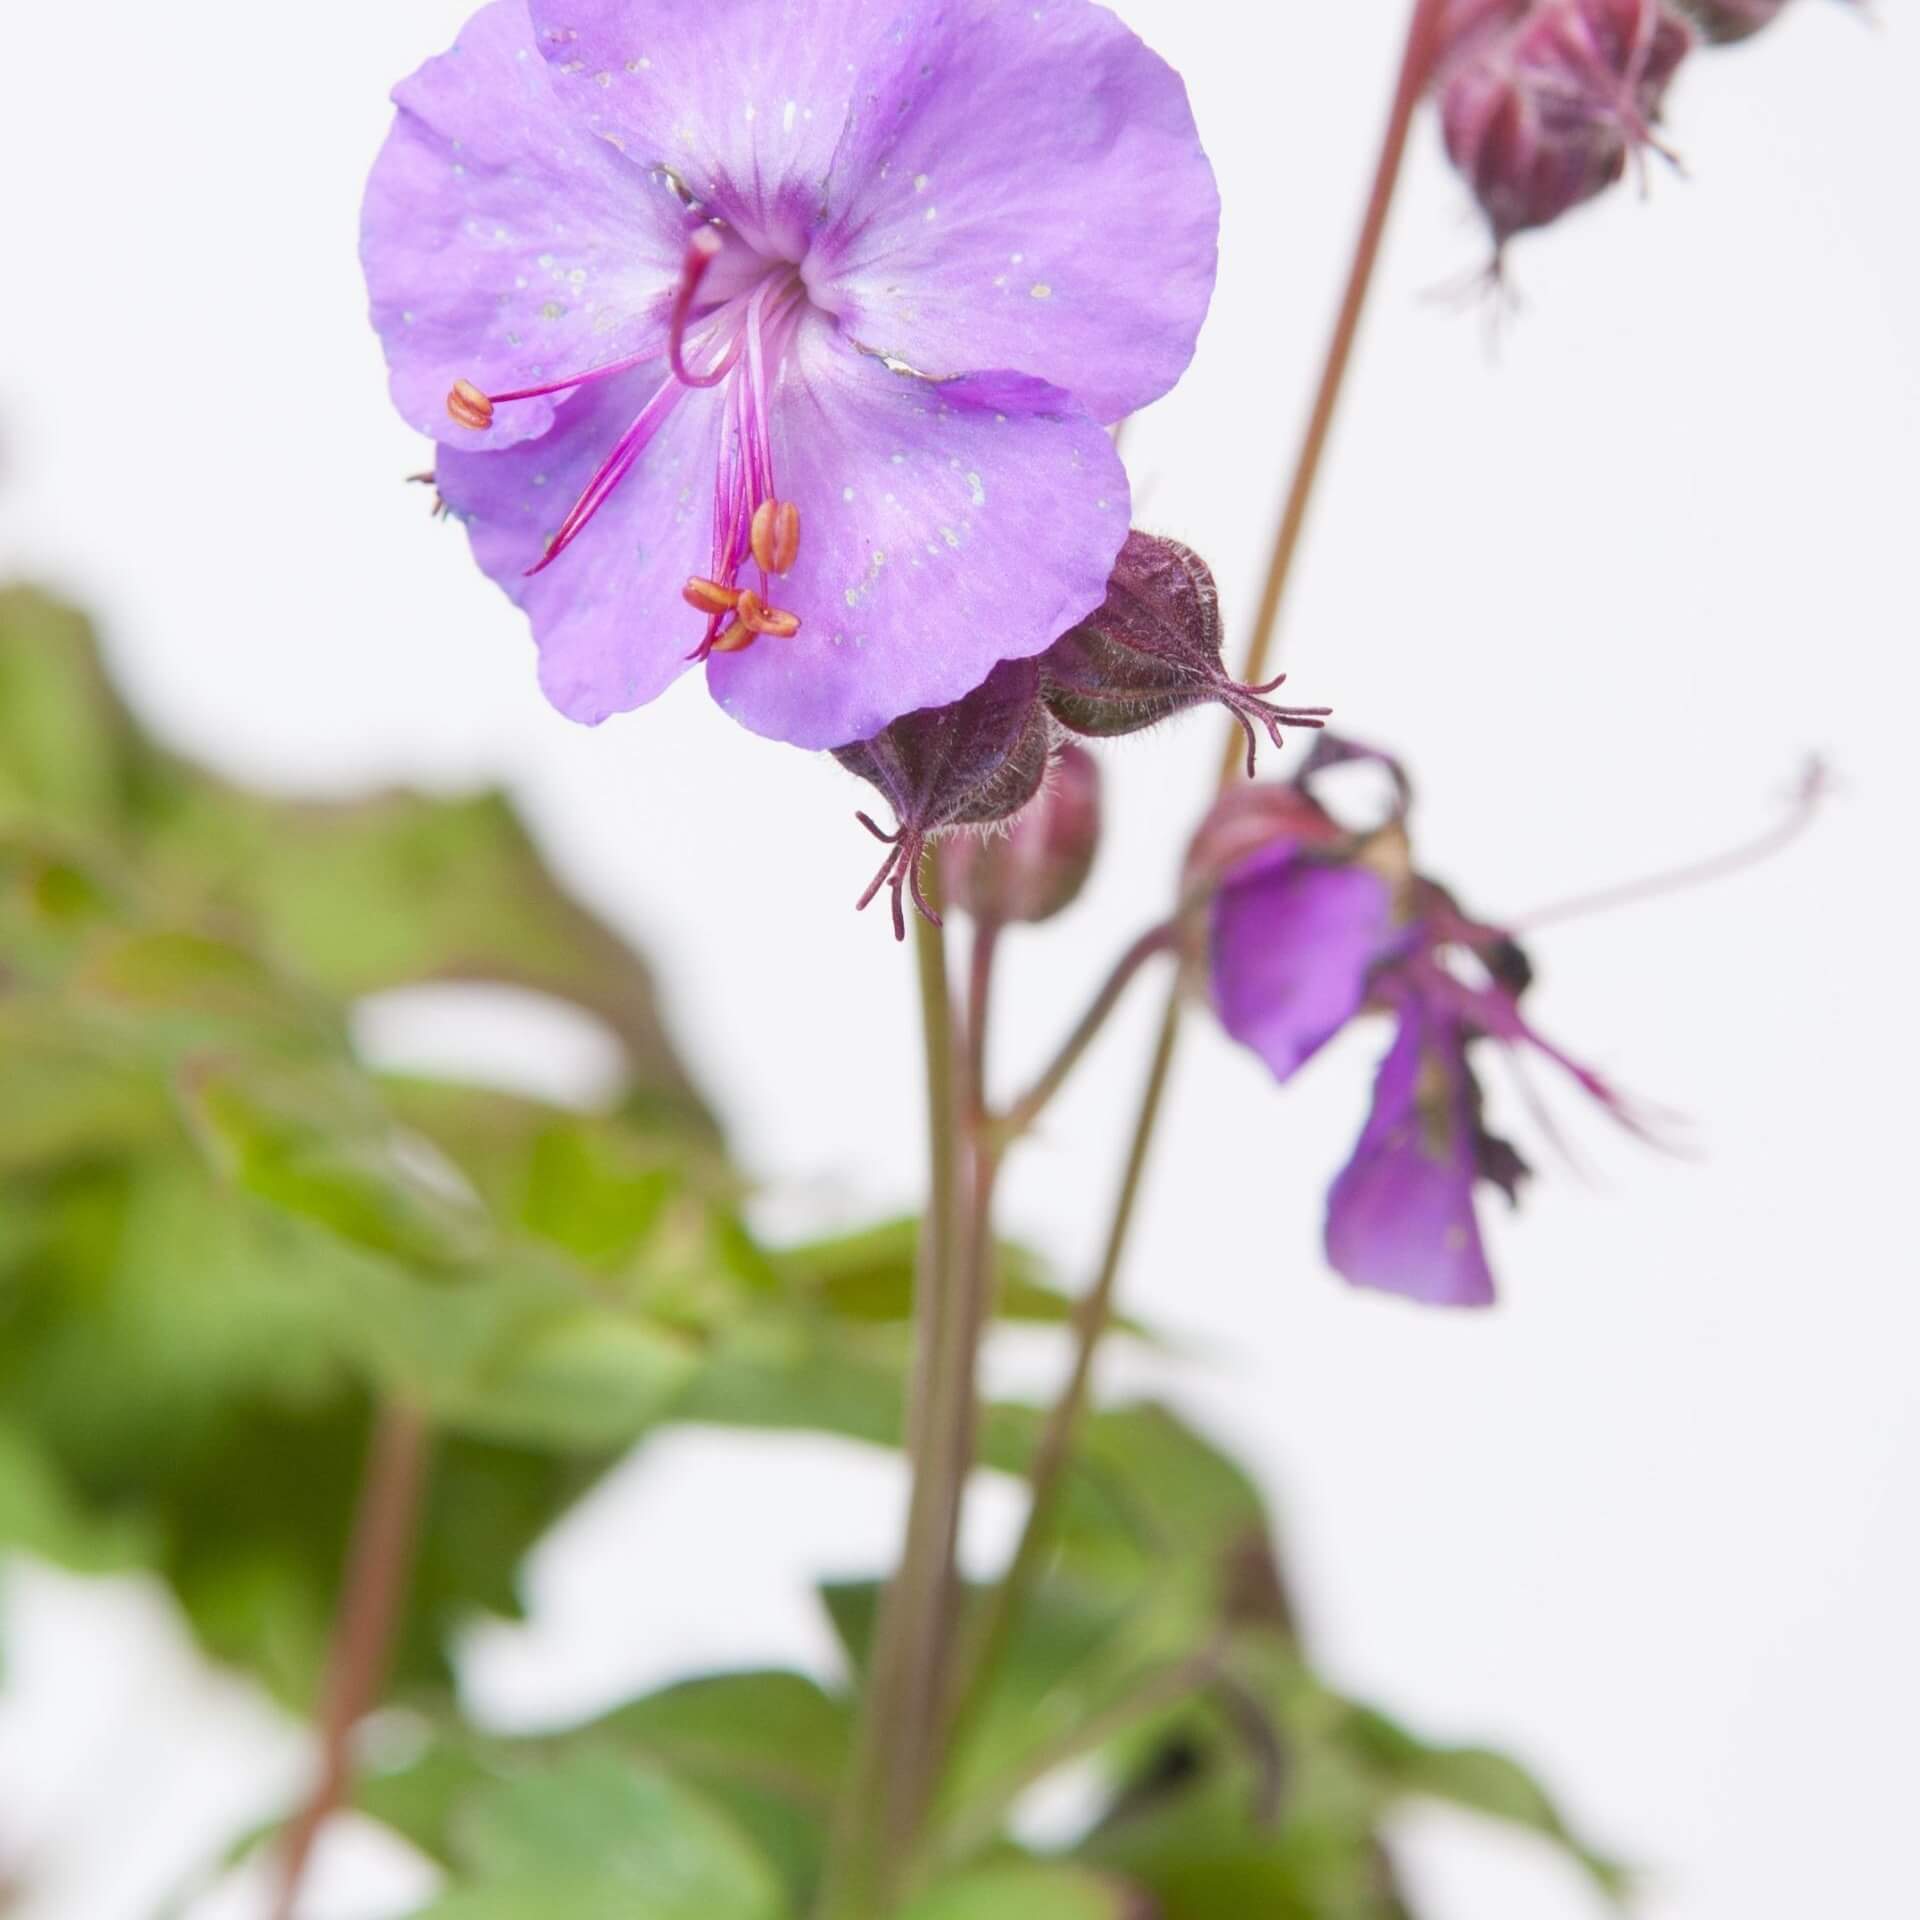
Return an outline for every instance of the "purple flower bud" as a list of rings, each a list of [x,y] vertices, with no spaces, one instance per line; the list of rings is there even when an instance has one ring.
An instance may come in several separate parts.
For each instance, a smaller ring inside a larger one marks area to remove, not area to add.
[[[1279,749],[1283,726],[1320,727],[1329,709],[1281,707],[1265,699],[1286,677],[1252,688],[1231,680],[1224,664],[1217,589],[1207,564],[1182,544],[1132,530],[1116,561],[1104,604],[1041,656],[1047,707],[1073,733],[1100,739],[1139,731],[1197,705],[1216,703],[1227,708],[1246,734],[1250,776],[1255,763],[1257,723]]]
[[[1635,153],[1658,144],[1654,132],[1667,86],[1694,41],[1693,31],[1660,0],[1542,0],[1518,23],[1499,33],[1483,20],[1443,80],[1440,111],[1449,156],[1472,187],[1493,231],[1497,254],[1519,232],[1548,225],[1619,181]]]
[[[920,867],[927,843],[954,827],[987,825],[1011,819],[1035,797],[1046,771],[1053,733],[1041,697],[1041,671],[1034,660],[1002,661],[979,687],[954,704],[908,713],[865,741],[832,750],[845,768],[874,785],[890,803],[898,824],[889,834],[863,812],[855,815],[890,851],[857,905],[863,910],[885,885],[891,888],[895,938],[905,939],[904,893],[909,889],[917,909],[936,927],[941,921],[923,892]]]
[[[980,921],[994,924],[1039,923],[1062,911],[1079,895],[1091,869],[1100,830],[1100,775],[1096,760],[1082,748],[1069,742],[1061,747],[1039,792],[1003,831],[956,833],[941,842],[941,873],[946,896]]]
[[[1725,44],[1745,39],[1769,25],[1785,10],[1788,0],[1678,0],[1709,41]]]

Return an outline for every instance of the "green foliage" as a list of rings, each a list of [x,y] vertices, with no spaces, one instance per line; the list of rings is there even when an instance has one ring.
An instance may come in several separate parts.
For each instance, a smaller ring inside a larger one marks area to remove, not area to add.
[[[444,1865],[452,1883],[430,1920],[782,1920],[809,1910],[846,1761],[879,1588],[847,1582],[824,1596],[847,1653],[848,1685],[755,1670],[690,1678],[575,1729],[526,1740],[485,1736],[462,1720],[448,1650],[475,1615],[512,1613],[525,1553],[612,1461],[668,1421],[821,1432],[896,1447],[903,1429],[917,1225],[893,1220],[793,1248],[762,1247],[747,1228],[720,1134],[663,1031],[646,965],[558,884],[500,795],[309,805],[242,791],[149,741],[112,693],[83,620],[41,594],[0,591],[0,1542],[86,1571],[144,1568],[167,1581],[205,1647],[303,1710],[314,1700],[373,1420],[386,1404],[423,1414],[432,1433],[423,1513],[392,1673],[395,1708],[354,1784],[355,1801]],[[1620,1871],[1574,1839],[1539,1786],[1498,1754],[1433,1747],[1321,1684],[1299,1649],[1267,1513],[1246,1474],[1165,1408],[1136,1404],[1086,1421],[1042,1570],[961,1729],[909,1920],[1134,1920],[1148,1898],[1160,1920],[1403,1920],[1381,1823],[1411,1797],[1445,1800],[1543,1835],[1615,1891]],[[370,1072],[349,1041],[355,1000],[432,979],[535,987],[601,1020],[623,1046],[627,1079],[608,1111],[583,1115],[505,1093]],[[1099,1817],[1066,1859],[1035,1860],[1009,1844],[1008,1816],[1031,1785],[1087,1761],[1103,1783]],[[1059,1326],[1072,1308],[1030,1254],[1000,1250],[1002,1317]],[[1034,1409],[994,1406],[981,1424],[985,1462],[1023,1473],[1040,1429]]]

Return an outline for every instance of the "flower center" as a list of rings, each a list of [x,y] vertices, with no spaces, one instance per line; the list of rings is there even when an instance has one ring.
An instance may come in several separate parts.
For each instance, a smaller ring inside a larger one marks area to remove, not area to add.
[[[745,286],[722,300],[701,302],[702,285],[726,244],[719,227],[703,223],[691,233],[672,304],[665,346],[669,372],[607,454],[527,574],[536,575],[555,563],[598,513],[688,391],[722,388],[722,445],[715,476],[710,572],[687,581],[682,598],[706,619],[706,631],[690,657],[743,650],[763,635],[788,638],[799,631],[799,618],[775,604],[773,582],[791,571],[801,538],[798,507],[778,493],[770,433],[770,382],[808,304],[800,269],[790,262],[759,259]],[[586,387],[659,357],[658,342],[619,361],[535,386],[489,396],[465,378],[455,382],[446,402],[452,419],[473,431],[488,429],[498,406]]]

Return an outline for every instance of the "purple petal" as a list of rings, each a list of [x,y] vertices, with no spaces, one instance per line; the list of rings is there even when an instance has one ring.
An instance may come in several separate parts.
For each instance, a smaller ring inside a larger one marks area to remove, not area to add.
[[[1013,367],[1071,390],[1099,420],[1113,420],[1165,394],[1188,364],[1214,288],[1219,199],[1180,77],[1104,7],[1082,0],[966,0],[931,17],[892,56],[893,72],[876,82],[877,103],[836,165],[837,198],[807,267],[815,298],[865,345],[935,376],[993,366]]]
[[[885,73],[904,17],[894,0],[622,0],[531,0],[533,27],[565,101],[598,133],[642,164],[670,167],[689,193],[763,254],[799,260],[820,218],[836,152],[850,126],[888,104],[875,99],[869,68]]]
[[[1477,1161],[1470,1088],[1459,1030],[1435,1024],[1415,1000],[1404,1003],[1398,1033],[1376,1079],[1371,1112],[1353,1157],[1337,1178],[1329,1194],[1325,1238],[1328,1261],[1351,1284],[1395,1293],[1429,1305],[1484,1306],[1493,1303],[1494,1287],[1474,1207]]]
[[[543,439],[492,453],[441,452],[437,472],[439,491],[466,521],[478,564],[528,613],[540,652],[541,684],[554,705],[569,717],[590,725],[652,699],[682,672],[706,625],[679,597],[685,581],[709,566],[713,477],[719,449],[722,401],[715,390],[683,391],[665,423],[599,512],[552,566],[529,579],[525,572],[542,558],[547,542],[613,447],[667,375],[662,361],[584,389],[560,405],[553,430]]]
[[[670,166],[693,194],[763,253],[802,260],[814,299],[867,347],[936,376],[1007,366],[1071,390],[1103,421],[1164,394],[1187,365],[1213,291],[1219,202],[1180,78],[1108,11],[1088,0],[966,0],[916,16],[891,0],[812,0],[804,7],[763,0],[533,0],[533,21],[565,95],[583,118],[634,157]]]
[[[1263,850],[1233,868],[1216,895],[1212,909],[1211,970],[1215,1007],[1228,1033],[1260,1055],[1284,1082],[1362,1008],[1371,969],[1389,943],[1391,899],[1384,881],[1366,869],[1316,863],[1296,841],[1285,840]]]
[[[799,635],[710,660],[710,685],[726,710],[755,731],[814,749],[864,740],[904,713],[952,704],[982,682],[998,660],[1032,657],[1101,600],[1112,563],[1127,530],[1127,480],[1107,435],[1060,390],[1010,375],[934,386],[851,349],[818,317],[802,327],[774,403],[773,443],[780,491],[799,505],[802,532],[798,564],[776,587],[775,599],[803,621]]]
[[[397,407],[418,430],[467,450],[506,445],[544,433],[556,414],[551,397],[514,403],[487,432],[474,433],[449,419],[445,399],[455,379],[466,378],[488,393],[514,390],[616,361],[663,337],[666,309],[684,250],[683,211],[663,185],[596,137],[556,97],[553,74],[537,53],[524,0],[496,0],[469,20],[454,50],[430,60],[394,92],[400,112],[370,176],[362,216],[362,256]]]

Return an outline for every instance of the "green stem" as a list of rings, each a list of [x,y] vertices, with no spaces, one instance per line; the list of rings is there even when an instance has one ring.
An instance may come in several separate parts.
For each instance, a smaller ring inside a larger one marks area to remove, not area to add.
[[[1135,976],[1148,961],[1173,946],[1177,931],[1172,923],[1163,923],[1142,934],[1120,957],[1060,1049],[1025,1094],[1018,1098],[992,1126],[995,1140],[1002,1148],[1029,1131],[1064,1085],[1121,1000]]]
[[[977,1716],[1048,1546],[1054,1514],[1077,1432],[1087,1406],[1097,1349],[1112,1320],[1114,1296],[1167,1086],[1183,1016],[1178,979],[1168,993],[1096,1279],[1080,1307],[1072,1371],[1045,1424],[1030,1470],[1032,1505],[1014,1556],[984,1610],[969,1654],[957,1725],[963,1736]],[[1445,0],[1415,0],[1386,130],[1313,404],[1279,523],[1241,677],[1250,683],[1263,679],[1376,267],[1415,114],[1431,72]],[[1099,998],[1062,1055],[1036,1089],[1049,1097],[1110,1010]],[[1232,737],[1218,779],[1222,791],[1233,781],[1241,759],[1238,736]],[[1122,973],[1113,998],[1131,975]]]
[[[953,1016],[943,933],[917,920],[916,952],[926,1066],[929,1190],[919,1252],[915,1308],[915,1362],[906,1422],[912,1484],[902,1560],[883,1597],[869,1658],[862,1710],[821,1905],[826,1920],[876,1920],[890,1910],[923,1812],[931,1758],[927,1745],[936,1720],[943,1634],[952,1614],[952,1549],[958,1493],[970,1462],[955,1452],[967,1432],[974,1371],[961,1290],[957,1284],[959,1152]]]
[[[982,1606],[967,1655],[954,1726],[955,1743],[972,1731],[1050,1541],[1052,1524],[1074,1442],[1090,1396],[1093,1367],[1099,1343],[1111,1321],[1113,1301],[1123,1255],[1140,1194],[1147,1155],[1168,1084],[1177,1041],[1179,1001],[1169,1000],[1146,1080],[1097,1277],[1077,1308],[1075,1353],[1068,1381],[1045,1421],[1029,1470],[1031,1501],[1023,1531],[1005,1574]]]

